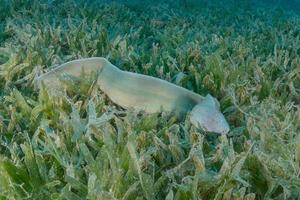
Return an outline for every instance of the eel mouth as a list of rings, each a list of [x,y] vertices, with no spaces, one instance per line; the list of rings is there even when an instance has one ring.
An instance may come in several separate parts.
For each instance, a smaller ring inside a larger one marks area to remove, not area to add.
[[[216,112],[212,114],[208,114],[213,116],[207,116],[203,115],[203,112],[198,112],[196,113],[192,113],[191,116],[191,120],[192,124],[196,126],[196,127],[205,131],[206,132],[212,132],[220,134],[227,134],[230,130],[230,128],[225,118],[221,112]]]
[[[211,97],[205,97],[205,99],[194,107],[191,112],[190,117],[191,123],[197,127],[198,128],[203,130],[207,132],[212,132],[220,134],[227,134],[230,130],[229,124],[227,122],[224,116],[219,109],[219,106],[214,103],[211,99],[213,97],[209,96]]]

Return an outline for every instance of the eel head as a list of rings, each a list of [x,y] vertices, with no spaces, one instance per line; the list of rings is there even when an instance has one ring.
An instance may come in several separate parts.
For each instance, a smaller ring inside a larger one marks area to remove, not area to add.
[[[229,132],[230,129],[228,124],[224,116],[221,112],[220,109],[220,105],[218,101],[215,98],[208,94],[209,95],[205,96],[203,100],[192,109],[190,117],[191,123],[196,126],[196,127],[208,132],[213,132],[221,134],[225,134]]]

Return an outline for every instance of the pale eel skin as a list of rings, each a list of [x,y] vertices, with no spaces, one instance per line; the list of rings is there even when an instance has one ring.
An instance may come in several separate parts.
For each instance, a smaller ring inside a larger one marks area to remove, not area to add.
[[[139,110],[143,110],[147,113],[155,113],[163,110],[172,112],[173,111],[180,113],[182,115],[189,113],[190,120],[192,124],[201,129],[208,132],[213,132],[221,134],[225,134],[229,132],[230,128],[224,116],[221,112],[219,102],[209,94],[204,97],[179,86],[158,78],[153,77],[121,70],[112,64],[107,59],[100,57],[92,57],[83,59],[75,60],[65,63],[50,71],[36,78],[37,85],[40,86],[42,81],[48,90],[57,89],[62,86],[58,78],[63,74],[79,77],[83,71],[88,75],[92,73],[98,73],[97,83],[102,91],[116,104],[126,109],[129,108],[133,108]]]

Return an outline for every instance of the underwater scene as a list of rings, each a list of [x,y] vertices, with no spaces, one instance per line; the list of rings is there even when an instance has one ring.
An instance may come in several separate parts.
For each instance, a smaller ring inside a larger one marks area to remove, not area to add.
[[[259,199],[292,200],[300,199],[300,0],[130,0],[0,0],[0,200],[38,199],[71,200],[89,199],[94,200],[253,200]]]

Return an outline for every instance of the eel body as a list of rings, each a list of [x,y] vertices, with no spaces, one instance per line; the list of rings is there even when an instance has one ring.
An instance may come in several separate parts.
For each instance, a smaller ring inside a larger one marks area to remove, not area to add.
[[[89,58],[76,60],[65,63],[59,66],[53,70],[44,74],[37,78],[38,83],[44,82],[45,85],[49,90],[61,87],[59,76],[63,74],[67,74],[79,77],[83,70],[87,74],[98,73],[97,83],[102,91],[115,103],[124,108],[132,108],[146,111],[144,112],[151,113],[160,112],[161,110],[168,111],[175,111],[181,114],[185,114],[191,111],[190,116],[192,124],[207,131],[225,134],[229,131],[229,126],[223,115],[220,111],[218,101],[210,95],[204,97],[200,95],[161,79],[153,77],[121,70],[102,57]]]

